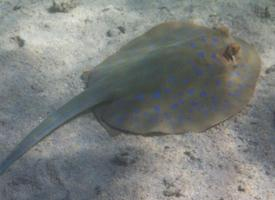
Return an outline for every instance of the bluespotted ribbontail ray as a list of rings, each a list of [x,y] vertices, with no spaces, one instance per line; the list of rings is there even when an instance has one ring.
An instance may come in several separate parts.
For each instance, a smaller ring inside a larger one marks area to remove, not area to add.
[[[33,146],[61,125],[87,110],[92,109],[98,119],[105,128],[135,134],[147,135],[158,134],[177,134],[192,131],[200,132],[213,126],[237,113],[247,104],[253,93],[260,70],[261,62],[255,48],[244,41],[229,34],[227,28],[217,28],[211,29],[191,23],[179,22],[166,22],[155,27],[127,44],[116,53],[109,57],[95,68],[89,77],[87,89],[52,114],[20,142],[17,146],[0,165],[0,174],[4,173],[9,166],[19,158]]]

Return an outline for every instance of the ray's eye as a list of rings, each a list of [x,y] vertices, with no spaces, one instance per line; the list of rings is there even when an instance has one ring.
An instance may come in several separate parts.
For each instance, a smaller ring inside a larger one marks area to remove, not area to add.
[[[240,47],[240,45],[236,43],[232,43],[228,45],[225,50],[223,54],[223,57],[228,61],[233,61],[235,60],[235,56],[239,53]]]

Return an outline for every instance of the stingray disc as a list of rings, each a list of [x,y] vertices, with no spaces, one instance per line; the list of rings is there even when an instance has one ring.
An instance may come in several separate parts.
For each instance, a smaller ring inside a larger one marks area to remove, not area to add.
[[[212,29],[188,23],[176,22],[167,22],[159,25],[124,46],[115,54],[107,59],[95,69],[95,75],[90,77],[89,84],[95,84],[95,81],[102,82],[110,81],[110,87],[114,92],[112,100],[96,106],[93,111],[100,122],[105,126],[124,132],[147,135],[157,133],[176,134],[188,131],[202,131],[222,121],[239,112],[241,108],[247,104],[253,93],[260,70],[260,59],[254,48],[242,40],[231,36],[223,29]]]

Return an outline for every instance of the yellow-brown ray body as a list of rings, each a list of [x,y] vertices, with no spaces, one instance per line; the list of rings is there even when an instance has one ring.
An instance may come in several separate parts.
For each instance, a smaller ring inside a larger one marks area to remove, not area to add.
[[[0,174],[4,173],[7,168],[33,146],[63,124],[83,112],[92,108],[100,122],[109,129],[144,135],[159,134],[176,134],[188,131],[202,131],[222,121],[236,113],[248,102],[252,95],[260,69],[260,59],[253,47],[240,39],[231,37],[226,29],[211,29],[189,23],[179,22],[168,22],[159,25],[129,43],[96,67],[89,79],[89,88],[74,98],[52,114],[26,136],[0,165]]]
[[[243,106],[247,104],[253,93],[256,81],[260,71],[260,59],[254,48],[238,38],[233,38],[225,28],[211,29],[189,23],[172,22],[159,25],[122,48],[114,55],[105,60],[95,71],[95,76],[90,76],[89,85],[93,85],[95,77],[104,77],[104,81],[107,79],[126,80],[122,85],[116,87],[118,98],[95,107],[94,111],[98,119],[107,129],[111,128],[125,132],[145,135],[160,134],[176,134],[188,131],[202,131],[222,121],[240,111]],[[120,70],[101,70],[108,67],[115,69],[120,68]]]

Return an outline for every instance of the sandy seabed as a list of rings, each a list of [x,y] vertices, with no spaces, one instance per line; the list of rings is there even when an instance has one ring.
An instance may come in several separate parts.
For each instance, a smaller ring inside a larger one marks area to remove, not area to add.
[[[13,165],[0,179],[0,199],[7,200],[92,200],[165,200],[170,199],[185,200],[275,200],[275,44],[275,2],[271,0],[260,1],[238,0],[127,0],[66,0],[53,2],[44,0],[0,0],[0,161],[4,158],[25,135],[50,113],[83,90],[84,85],[80,78],[83,71],[90,70],[129,41],[161,22],[173,20],[191,20],[209,27],[222,24],[228,26],[233,35],[241,37],[255,46],[262,59],[262,69],[255,93],[248,106],[238,115],[203,133],[190,133],[158,137],[146,137],[121,134],[115,137],[110,136],[91,114],[83,115],[59,129],[32,149]]]

